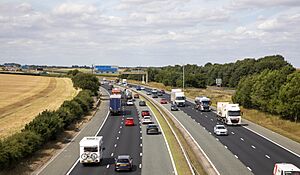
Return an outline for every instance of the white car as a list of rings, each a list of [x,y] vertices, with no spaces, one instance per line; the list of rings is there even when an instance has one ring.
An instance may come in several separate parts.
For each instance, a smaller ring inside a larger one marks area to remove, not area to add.
[[[152,124],[151,116],[144,116],[142,120],[142,124]]]
[[[141,88],[141,90],[145,90],[145,87],[141,86],[140,90]]]
[[[223,125],[216,125],[214,128],[214,133],[217,135],[228,135],[228,131],[226,127]]]
[[[134,105],[133,100],[129,100],[125,103],[129,106],[130,106]]]

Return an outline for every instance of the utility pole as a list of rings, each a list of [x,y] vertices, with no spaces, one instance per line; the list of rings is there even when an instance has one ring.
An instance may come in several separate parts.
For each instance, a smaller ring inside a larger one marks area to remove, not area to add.
[[[184,92],[185,84],[185,77],[184,64],[183,65],[183,90]]]

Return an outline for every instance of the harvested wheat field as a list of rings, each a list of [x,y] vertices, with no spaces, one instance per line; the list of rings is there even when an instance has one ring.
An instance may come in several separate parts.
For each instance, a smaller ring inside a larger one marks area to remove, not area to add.
[[[36,116],[41,112],[47,109],[50,110],[55,110],[59,108],[62,103],[66,100],[70,100],[77,95],[78,91],[73,88],[73,85],[71,80],[67,78],[60,78],[48,77],[36,76],[14,75],[0,74],[0,138],[4,138],[20,130],[24,127],[26,123],[30,122]]]

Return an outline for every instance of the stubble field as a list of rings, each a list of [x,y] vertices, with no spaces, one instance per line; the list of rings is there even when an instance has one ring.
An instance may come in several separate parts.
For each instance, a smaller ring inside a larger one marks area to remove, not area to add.
[[[0,74],[0,138],[4,138],[15,133],[19,131],[36,116],[41,112],[47,109],[50,110],[55,110],[59,108],[62,103],[66,100],[70,100],[77,95],[78,91],[73,88],[73,85],[71,80],[67,78],[60,78],[48,77],[36,76],[14,75]]]

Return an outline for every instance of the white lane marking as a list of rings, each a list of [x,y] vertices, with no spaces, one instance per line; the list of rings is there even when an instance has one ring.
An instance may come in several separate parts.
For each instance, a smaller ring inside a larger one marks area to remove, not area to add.
[[[249,167],[247,167],[248,170],[252,172],[252,169]]]
[[[209,132],[210,135],[213,133]]]
[[[227,149],[229,148],[227,146],[223,146]]]
[[[142,147],[142,143],[141,142],[140,147]]]
[[[119,140],[119,137],[117,137],[117,140]]]
[[[230,133],[234,135],[236,133],[232,132]]]
[[[106,167],[108,169],[110,167],[109,163]]]
[[[263,135],[247,127],[243,126],[245,128],[260,136],[261,137],[262,137],[267,140],[280,147],[286,150],[300,158],[300,155],[299,155],[296,153],[287,148],[286,148],[283,146],[270,139]]]
[[[115,144],[114,147],[117,147],[117,144]]]
[[[111,157],[113,157],[114,153],[111,153]]]
[[[213,121],[213,119],[210,120]]]
[[[103,127],[106,121],[107,120],[110,113],[110,112],[109,110],[105,118],[100,127],[95,135],[96,137],[100,131]],[[54,159],[61,153],[57,154],[56,157],[55,155],[51,161],[48,161],[48,163],[44,165],[44,167],[39,170],[40,171],[36,173],[38,174],[41,173]],[[68,175],[69,175],[75,167],[79,162],[80,158],[79,157],[75,163],[74,161],[74,163],[67,173],[65,174]],[[79,133],[72,139],[74,140],[81,132],[77,132]],[[89,125],[86,125],[85,127],[81,129],[81,131],[87,126]],[[109,94],[108,90],[107,93]],[[71,141],[70,143],[72,143]],[[66,146],[65,148],[67,148]]]
[[[207,130],[205,129],[207,128],[203,127],[204,130]]]
[[[142,164],[139,164],[139,168],[141,169],[142,168]]]
[[[254,149],[256,149],[256,147],[254,145],[250,146]]]
[[[270,156],[266,155],[264,156],[269,159],[270,159]]]
[[[142,139],[142,137],[139,138]]]
[[[124,118],[121,119],[124,120]]]
[[[220,139],[216,138],[217,141],[220,141],[218,140]]]
[[[206,114],[205,117],[207,118]],[[201,114],[202,114],[202,113],[201,112]]]
[[[121,132],[122,131],[117,132],[120,134]]]
[[[120,130],[122,127],[123,126],[120,126]]]
[[[140,153],[140,156],[142,156],[142,153]]]
[[[141,129],[141,124],[140,127]]]
[[[240,140],[244,141],[243,137],[242,139],[241,137]]]
[[[196,121],[194,118],[193,121]]]
[[[139,132],[142,133],[142,130]]]
[[[123,122],[121,122],[121,125],[123,125]]]
[[[235,155],[234,156],[238,159],[238,157],[239,156]]]

